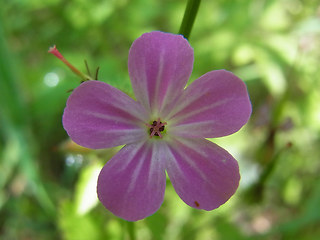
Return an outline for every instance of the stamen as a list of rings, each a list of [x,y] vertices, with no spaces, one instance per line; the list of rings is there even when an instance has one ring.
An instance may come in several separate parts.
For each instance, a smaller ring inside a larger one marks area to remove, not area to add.
[[[163,132],[165,128],[165,124],[166,126],[167,124],[166,122],[162,122],[161,123],[160,118],[158,118],[157,121],[153,121],[152,125],[148,124],[144,124],[151,129],[149,129],[150,137],[151,139],[153,136],[157,136],[161,138],[163,137],[161,133],[162,132]]]

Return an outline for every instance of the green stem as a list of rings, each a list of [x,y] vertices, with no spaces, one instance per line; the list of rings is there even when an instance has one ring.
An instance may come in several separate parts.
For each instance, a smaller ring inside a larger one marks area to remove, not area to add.
[[[188,0],[182,23],[180,27],[179,34],[181,34],[186,38],[188,39],[197,14],[201,0]]]
[[[127,229],[129,237],[130,240],[136,240],[135,230],[135,226],[134,224],[136,223],[132,222],[127,222]]]

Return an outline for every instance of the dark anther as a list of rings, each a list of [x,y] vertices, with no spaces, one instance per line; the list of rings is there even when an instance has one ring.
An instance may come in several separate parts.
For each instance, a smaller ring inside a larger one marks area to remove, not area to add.
[[[145,124],[149,127],[150,139],[153,136],[157,136],[161,138],[162,138],[162,134],[159,132],[163,132],[165,128],[166,122],[161,122],[159,118],[158,121],[153,121],[151,125],[149,124]]]

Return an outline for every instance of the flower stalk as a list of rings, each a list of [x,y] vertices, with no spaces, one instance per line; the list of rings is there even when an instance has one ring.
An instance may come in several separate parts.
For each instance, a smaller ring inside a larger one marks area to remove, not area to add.
[[[187,39],[189,39],[190,34],[196,17],[199,7],[201,0],[188,0],[182,23],[180,27],[179,34],[181,34]]]
[[[133,222],[126,222],[128,235],[129,235],[129,239],[132,240],[136,240],[135,227],[135,223]]]

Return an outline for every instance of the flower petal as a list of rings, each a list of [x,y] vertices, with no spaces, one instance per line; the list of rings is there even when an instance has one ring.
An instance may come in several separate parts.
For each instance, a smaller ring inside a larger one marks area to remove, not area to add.
[[[138,141],[145,137],[148,134],[143,127],[143,119],[147,118],[145,111],[141,105],[122,92],[111,86],[103,82],[95,81],[86,81],[74,90],[70,96],[67,102],[63,117],[63,126],[73,141],[80,145],[95,149],[112,147]]]
[[[129,221],[136,221],[144,218],[156,212],[163,202],[166,180],[165,168],[163,159],[161,159],[161,154],[163,147],[161,144],[154,144],[148,141],[127,145],[118,152],[103,168],[99,176],[97,188],[98,196],[103,205],[109,210],[117,216]]]
[[[239,170],[237,162],[228,152],[215,144],[204,139],[175,139],[169,147],[171,154],[167,163],[166,168],[170,179],[177,193],[185,203],[192,207],[207,210],[213,210],[226,202],[235,192],[238,186],[240,178]]]
[[[173,112],[168,116],[167,121],[171,119],[170,132],[175,135],[189,137],[202,137],[206,138],[226,136],[239,130],[248,120],[251,114],[251,105],[246,86],[243,81],[230,72],[223,70],[219,70],[209,72],[193,82],[185,91],[179,100]]]
[[[180,95],[190,76],[193,66],[193,50],[186,39],[181,35],[159,32],[151,32],[144,34],[133,43],[129,52],[129,56],[128,63],[129,73],[133,87],[134,92],[137,99],[151,113],[159,117],[160,112],[167,111],[167,108],[171,108],[170,103],[176,100],[176,98]]]

